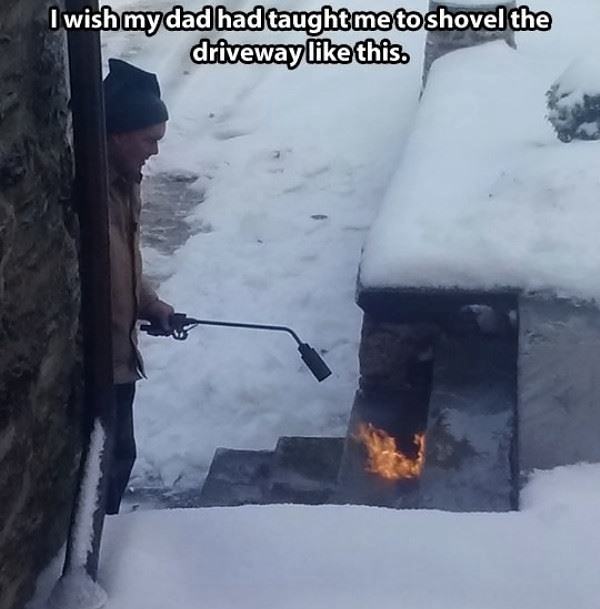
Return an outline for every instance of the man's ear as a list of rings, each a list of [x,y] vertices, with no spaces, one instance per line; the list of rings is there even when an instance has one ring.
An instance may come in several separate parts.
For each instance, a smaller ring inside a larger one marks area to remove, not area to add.
[[[125,134],[119,133],[113,133],[107,135],[107,146],[108,150],[116,154],[121,154],[125,147],[125,141],[126,137]]]

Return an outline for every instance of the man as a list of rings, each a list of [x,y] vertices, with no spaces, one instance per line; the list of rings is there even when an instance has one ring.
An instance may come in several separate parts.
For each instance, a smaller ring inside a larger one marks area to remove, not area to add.
[[[116,402],[115,440],[108,486],[106,514],[118,514],[122,496],[126,488],[136,456],[132,410],[136,381],[145,376],[142,359],[137,347],[137,319],[149,320],[166,330],[170,328],[170,317],[174,311],[172,306],[160,300],[143,276],[139,240],[139,223],[141,207],[140,193],[141,171],[146,161],[152,156],[158,154],[158,143],[165,135],[168,112],[160,96],[160,89],[156,76],[120,60],[110,59],[109,64],[110,71],[104,82],[109,175],[109,227],[110,245],[113,359]]]

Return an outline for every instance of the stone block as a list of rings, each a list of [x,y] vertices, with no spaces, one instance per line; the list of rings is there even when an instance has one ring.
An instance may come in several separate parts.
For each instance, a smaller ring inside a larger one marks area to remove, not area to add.
[[[433,377],[426,437],[425,463],[419,486],[418,507],[458,511],[504,511],[518,508],[518,480],[516,422],[517,372],[517,339],[516,331],[510,336],[487,336],[479,334],[443,336],[436,347]]]
[[[198,506],[235,506],[249,504],[260,504],[269,503],[270,482],[273,460],[273,451],[265,451],[239,450],[219,448],[214,455],[209,472],[200,494]]]
[[[345,440],[336,493],[333,502],[394,507],[416,507],[418,480],[414,479],[390,480],[368,470],[368,455],[364,445],[359,439],[359,425],[369,424],[393,437],[398,450],[409,456],[415,457],[414,434],[425,429],[427,406],[427,391],[422,389],[412,391],[366,394],[359,390],[356,394]]]
[[[433,346],[438,329],[430,323],[418,323],[406,324],[376,320],[374,316],[364,313],[359,354],[360,372],[359,386],[363,392],[388,392],[409,390],[419,383],[418,369],[420,364],[431,360]]]
[[[79,328],[79,285],[76,220],[70,201],[73,170],[69,143],[68,94],[64,33],[47,31],[47,4],[26,0],[0,3],[0,101],[0,202],[0,609],[20,609],[33,589],[36,575],[64,541],[72,503],[82,437],[81,387],[82,379]]]
[[[521,299],[519,306],[519,456],[522,470],[527,471],[537,468],[544,469],[581,462],[600,462],[600,312],[596,307],[564,300],[531,297]]]
[[[281,437],[278,442],[274,455],[270,489],[270,498],[272,502],[318,504],[328,503],[335,490],[344,443],[344,438],[338,437],[329,438],[323,437]]]

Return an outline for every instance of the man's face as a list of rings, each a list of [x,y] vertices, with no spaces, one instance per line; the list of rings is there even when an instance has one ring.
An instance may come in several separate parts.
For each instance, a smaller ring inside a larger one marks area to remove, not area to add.
[[[122,133],[110,134],[108,138],[108,151],[111,159],[122,173],[128,176],[134,177],[138,175],[146,161],[152,156],[157,155],[159,151],[158,142],[164,137],[166,130],[166,123],[162,122],[139,130]]]

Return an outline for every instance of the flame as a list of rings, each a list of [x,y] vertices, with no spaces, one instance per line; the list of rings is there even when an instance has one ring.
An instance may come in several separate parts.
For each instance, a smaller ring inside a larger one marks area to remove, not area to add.
[[[415,478],[421,474],[423,468],[425,456],[425,433],[415,434],[413,441],[417,449],[417,456],[412,458],[405,455],[396,448],[396,440],[384,431],[375,427],[370,423],[361,423],[358,427],[355,438],[365,445],[368,455],[368,461],[366,467],[366,471],[377,474],[382,477],[389,480],[395,480]]]

